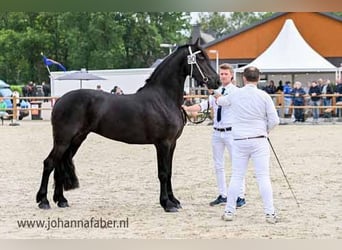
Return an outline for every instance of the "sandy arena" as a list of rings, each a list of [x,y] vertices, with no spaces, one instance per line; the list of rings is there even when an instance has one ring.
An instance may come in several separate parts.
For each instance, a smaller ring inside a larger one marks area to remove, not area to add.
[[[23,121],[16,127],[8,126],[8,121],[0,128],[1,151],[0,184],[1,195],[0,204],[0,239],[33,238],[91,238],[170,239],[313,239],[342,239],[342,201],[341,197],[342,159],[340,150],[342,139],[341,124],[301,125],[292,125],[278,126],[271,134],[270,138],[301,206],[298,209],[273,153],[271,159],[271,172],[275,204],[281,221],[277,225],[266,224],[262,210],[262,206],[251,164],[248,171],[246,193],[247,206],[239,210],[233,223],[220,220],[224,207],[209,207],[208,203],[216,196],[216,184],[212,162],[211,141],[212,127],[204,125],[186,126],[176,148],[173,167],[173,186],[176,197],[181,201],[183,208],[179,213],[165,213],[159,204],[159,182],[157,176],[156,155],[154,145],[129,145],[107,139],[91,133],[74,158],[76,168],[81,188],[64,193],[71,207],[64,209],[58,208],[52,200],[53,186],[53,173],[50,177],[48,197],[52,208],[48,210],[40,210],[35,201],[35,196],[40,184],[43,162],[52,147],[51,125],[49,121]],[[113,228],[102,228],[86,225],[92,220],[110,221],[119,220],[129,222]],[[46,224],[41,229],[35,223],[33,228],[22,228],[17,224],[27,220]],[[84,222],[83,227],[70,227],[71,220]],[[230,174],[230,166],[226,164],[228,181]]]

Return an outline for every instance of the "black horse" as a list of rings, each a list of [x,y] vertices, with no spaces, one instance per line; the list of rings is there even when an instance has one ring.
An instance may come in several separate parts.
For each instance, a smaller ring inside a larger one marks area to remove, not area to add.
[[[166,58],[154,71],[143,87],[134,94],[114,96],[106,92],[87,89],[82,89],[69,92],[58,99],[53,109],[51,119],[53,130],[53,149],[44,161],[44,166],[40,188],[36,196],[40,208],[45,209],[51,208],[47,197],[47,187],[50,174],[54,170],[55,187],[53,199],[59,207],[68,207],[68,202],[62,191],[77,188],[79,184],[72,159],[80,146],[90,132],[96,133],[110,139],[132,144],[154,144],[157,152],[158,168],[158,176],[160,183],[160,203],[166,212],[175,212],[181,207],[179,202],[173,194],[171,182],[173,154],[176,146],[176,141],[181,134],[185,123],[184,113],[181,107],[183,101],[184,81],[189,74],[198,81],[205,82],[208,88],[215,89],[219,87],[219,78],[211,66],[207,55],[197,43],[181,46]]]

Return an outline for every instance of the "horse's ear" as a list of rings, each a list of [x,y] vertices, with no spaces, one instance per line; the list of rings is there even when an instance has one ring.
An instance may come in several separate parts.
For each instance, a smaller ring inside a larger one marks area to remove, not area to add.
[[[197,39],[194,44],[196,46],[200,47],[200,38],[197,38]]]

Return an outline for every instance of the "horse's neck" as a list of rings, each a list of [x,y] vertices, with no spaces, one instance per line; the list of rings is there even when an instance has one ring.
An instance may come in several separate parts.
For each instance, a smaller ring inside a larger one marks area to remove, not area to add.
[[[176,66],[167,65],[166,67],[164,64],[164,68],[159,68],[157,72],[154,73],[152,77],[149,81],[150,81],[149,85],[154,88],[157,88],[159,92],[164,93],[165,97],[175,101],[179,107],[183,102],[184,84],[186,78],[186,74],[182,68],[180,59],[174,58],[169,58],[172,60],[168,63]]]

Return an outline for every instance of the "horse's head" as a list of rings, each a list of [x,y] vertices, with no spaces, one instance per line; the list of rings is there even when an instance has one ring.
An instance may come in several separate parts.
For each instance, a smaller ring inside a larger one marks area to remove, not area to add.
[[[218,75],[211,65],[209,58],[203,49],[199,46],[199,39],[193,44],[187,45],[188,54],[187,59],[187,63],[189,66],[189,75],[195,78],[197,81],[206,85],[208,89],[217,89],[221,84]]]

